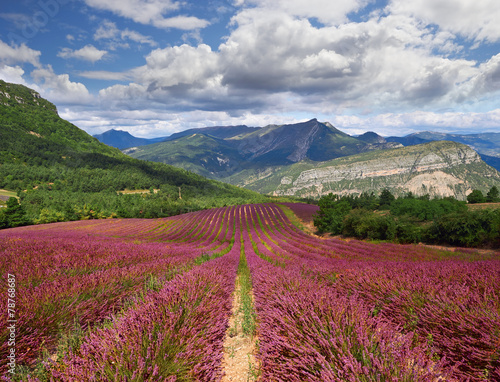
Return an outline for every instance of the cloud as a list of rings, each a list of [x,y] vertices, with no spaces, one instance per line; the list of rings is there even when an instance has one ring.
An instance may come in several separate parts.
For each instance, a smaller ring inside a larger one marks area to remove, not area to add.
[[[498,132],[498,127],[500,124],[500,109],[496,109],[483,113],[471,112],[447,112],[443,113],[420,111],[415,111],[407,113],[386,113],[370,117],[348,116],[336,116],[329,121],[340,129],[351,134],[360,134],[370,130],[386,136],[394,135],[397,136],[402,136],[425,129],[440,132],[470,134],[477,132]]]
[[[475,62],[448,58],[434,53],[444,43],[449,42],[451,35],[444,33],[436,34],[413,19],[403,16],[389,16],[381,18],[373,18],[363,23],[349,23],[336,27],[315,27],[306,19],[298,19],[280,11],[271,12],[260,9],[248,9],[237,14],[232,21],[236,27],[219,50],[224,69],[222,83],[231,89],[244,89],[257,92],[292,92],[303,101],[317,97],[324,103],[334,103],[340,107],[352,108],[366,106],[382,108],[386,105],[391,108],[415,105],[424,106],[445,99],[456,84],[462,83],[473,75]]]
[[[4,80],[6,82],[12,83],[16,83],[26,85],[23,76],[25,72],[24,71],[21,67],[17,66],[14,67],[0,64],[0,79]]]
[[[471,40],[482,41],[495,42],[500,40],[500,8],[497,0],[419,0],[415,1],[399,0],[391,0],[388,9],[393,14],[400,14],[414,17],[428,24],[433,24],[437,25],[441,28],[458,34]]]
[[[151,25],[160,28],[174,28],[186,30],[192,29],[203,28],[210,24],[207,20],[200,19],[193,16],[178,16],[167,18],[163,16],[170,12],[179,10],[181,3],[168,0],[109,0],[105,2],[98,0],[85,0],[87,5],[98,9],[110,11],[120,16],[132,19],[134,21],[142,24]]]
[[[335,1],[325,0],[310,0],[306,1],[300,0],[240,0],[234,5],[241,6],[245,4],[250,5],[254,5],[264,10],[285,12],[292,16],[300,18],[314,18],[326,25],[337,25],[348,21],[347,14],[355,12],[365,7],[369,2],[369,0],[339,0]]]
[[[500,54],[498,54],[479,66],[476,74],[471,81],[460,88],[462,92],[460,95],[462,100],[473,98],[480,98],[491,94],[500,92]]]
[[[231,18],[230,32],[216,50],[201,43],[197,46],[183,45],[152,50],[146,57],[146,64],[124,73],[98,71],[80,73],[85,77],[132,82],[101,89],[98,99],[107,109],[165,111],[184,121],[182,115],[198,113],[209,118],[223,118],[227,121],[277,119],[305,119],[312,116],[331,116],[330,120],[345,123],[347,128],[360,129],[364,126],[400,132],[406,125],[408,132],[419,123],[445,129],[438,119],[459,129],[463,126],[476,127],[466,121],[482,122],[486,126],[500,125],[495,114],[465,112],[485,104],[484,99],[494,100],[500,91],[500,54],[482,63],[464,58],[463,49],[452,28],[437,27],[410,12],[395,8],[395,0],[384,11],[373,13],[362,22],[350,22],[348,16],[365,6],[366,2],[340,2],[337,14],[319,18],[321,5],[326,2],[312,1],[310,8],[302,7],[303,2],[250,0],[237,2],[241,9]],[[95,38],[122,38],[114,23],[106,22],[96,33]],[[140,120],[142,129],[159,125]],[[448,115],[443,110],[463,110]],[[323,25],[314,22],[310,18],[317,18]]]
[[[448,58],[446,54],[436,55],[444,44],[447,51],[457,51],[452,34],[445,32],[436,33],[425,25],[409,16],[393,15],[372,18],[364,22],[317,28],[308,19],[295,17],[280,10],[265,10],[261,8],[249,8],[241,11],[232,18],[232,32],[216,52],[207,45],[201,44],[196,47],[185,45],[153,50],[146,58],[146,64],[129,72],[134,81],[129,86],[121,85],[101,90],[100,99],[111,103],[115,97],[123,103],[128,101],[131,107],[141,107],[151,100],[171,109],[193,110],[228,111],[233,115],[242,115],[247,111],[256,112],[297,110],[297,104],[305,112],[341,113],[347,110],[355,110],[367,113],[411,110],[416,107],[434,109],[462,102],[460,97],[475,78],[475,87],[479,93],[487,90],[479,85],[480,73],[489,71],[485,66],[477,66],[475,61]]]
[[[79,76],[84,78],[101,80],[116,81],[120,81],[129,80],[133,78],[130,72],[120,72],[100,71],[85,71],[77,73]]]
[[[148,83],[150,87],[161,88],[167,88],[180,85],[202,85],[208,80],[216,75],[218,70],[218,60],[217,55],[208,45],[202,44],[196,47],[183,44],[184,45],[154,50],[146,57],[146,65],[138,70],[137,74],[141,83]]]
[[[56,56],[66,59],[74,58],[77,59],[87,61],[94,63],[102,59],[108,52],[104,50],[100,50],[90,44],[78,50],[73,50],[69,48],[63,48]]]
[[[195,29],[204,28],[211,23],[206,20],[200,19],[196,17],[192,16],[174,16],[176,17],[157,19],[159,20],[154,20],[153,24],[157,27],[162,28],[174,28],[184,30],[190,30]]]
[[[127,48],[128,44],[123,42],[129,40],[141,44],[146,44],[154,47],[158,45],[151,36],[145,36],[138,32],[131,30],[127,28],[123,30],[118,29],[115,23],[105,19],[94,34],[94,40],[109,40],[110,49],[114,50],[118,47],[123,47]]]
[[[40,66],[39,58],[42,52],[28,48],[24,43],[19,46],[11,46],[0,40],[0,63],[10,65],[18,63],[29,63],[36,67]]]
[[[59,103],[63,105],[68,104],[77,104],[84,105],[92,102],[93,98],[84,84],[70,81],[68,74],[56,75],[50,65],[45,68],[36,69],[31,72],[31,76],[37,84],[43,97],[55,103]]]

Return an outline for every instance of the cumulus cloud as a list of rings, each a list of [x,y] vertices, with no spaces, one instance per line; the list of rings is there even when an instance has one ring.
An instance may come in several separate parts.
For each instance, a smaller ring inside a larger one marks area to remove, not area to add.
[[[84,84],[70,81],[68,74],[63,74],[57,75],[50,65],[45,68],[36,69],[31,72],[31,76],[37,84],[39,86],[42,96],[50,100],[51,102],[65,104],[87,104],[92,102],[93,98]]]
[[[257,7],[242,10],[232,18],[233,30],[216,52],[207,45],[201,44],[196,47],[185,45],[153,50],[146,58],[146,65],[128,72],[134,78],[130,86],[119,85],[100,91],[101,100],[130,102],[132,108],[142,104],[138,100],[152,100],[173,109],[179,107],[185,110],[229,110],[232,115],[241,115],[249,110],[256,112],[296,110],[298,103],[304,111],[338,113],[347,110],[359,110],[370,113],[376,110],[383,113],[396,109],[407,110],[414,108],[435,108],[459,102],[461,95],[475,78],[477,91],[486,91],[480,84],[480,73],[494,72],[492,63],[490,69],[471,60],[448,58],[446,54],[437,55],[436,51],[448,43],[447,50],[456,50],[452,34],[445,32],[436,33],[414,18],[403,15],[389,15],[371,18],[365,22],[322,27],[313,26],[308,19],[295,17],[279,9],[267,10]],[[492,82],[485,79],[484,84]]]
[[[19,63],[29,63],[36,67],[40,66],[39,58],[42,52],[35,50],[31,49],[24,44],[22,44],[19,46],[12,46],[0,40],[0,63],[8,65]]]
[[[437,25],[441,28],[461,35],[471,40],[482,41],[495,42],[500,40],[500,8],[497,0],[419,0],[415,1],[399,0],[391,0],[388,8],[391,13],[411,16],[421,20],[427,24],[433,24]]]
[[[237,6],[248,5],[254,5],[262,9],[274,11],[276,10],[284,12],[292,16],[303,18],[314,18],[326,25],[337,25],[347,21],[347,15],[352,12],[355,12],[365,7],[369,2],[369,0],[339,0],[335,1],[325,0],[310,0],[306,1],[300,0],[243,0],[235,2]]]
[[[23,77],[24,73],[24,70],[19,66],[14,66],[16,67],[0,64],[0,79],[4,80],[6,82],[22,84],[26,85],[26,84]]]
[[[74,58],[77,59],[87,61],[94,63],[102,59],[108,52],[104,50],[99,50],[94,46],[89,44],[82,48],[78,50],[73,50],[69,48],[63,48],[56,56],[66,59]]]
[[[109,0],[105,2],[98,0],[85,0],[87,5],[98,9],[111,11],[116,14],[133,20],[138,23],[152,25],[159,28],[174,28],[187,30],[206,27],[209,23],[208,21],[192,16],[163,17],[166,14],[173,11],[179,10],[181,3],[168,0]]]
[[[462,100],[469,99],[472,97],[477,98],[494,93],[500,92],[500,54],[497,54],[487,61],[481,64],[478,69],[476,74],[470,82],[461,87],[462,93],[461,92]]]
[[[467,103],[480,102],[487,96],[500,93],[500,54],[482,63],[464,57],[456,32],[472,38],[493,41],[494,33],[489,30],[487,39],[482,31],[460,30],[445,19],[437,28],[438,8],[427,15],[398,0],[392,0],[387,8],[379,13],[373,13],[362,22],[350,22],[348,16],[366,6],[365,0],[338,2],[336,11],[327,11],[320,6],[331,7],[330,2],[312,0],[309,7],[303,6],[304,1],[240,0],[232,4],[241,7],[231,20],[230,33],[216,50],[201,43],[197,46],[183,45],[152,50],[145,58],[145,64],[125,73],[99,71],[79,73],[82,77],[132,81],[127,85],[115,85],[101,90],[98,95],[102,105],[119,110],[162,110],[179,117],[177,121],[193,127],[196,123],[181,117],[192,113],[206,117],[203,122],[206,126],[212,118],[222,118],[221,124],[228,124],[232,121],[260,121],[294,119],[299,114],[313,116],[332,116],[331,122],[354,129],[382,127],[386,132],[406,126],[410,133],[413,126],[427,125],[445,129],[444,125],[470,128],[475,123],[487,126],[499,125],[498,113],[439,113],[435,110],[446,110]],[[94,39],[112,39],[123,41],[129,38],[111,22],[107,21],[96,31]],[[159,127],[152,117],[151,122],[140,121],[143,131]],[[174,8],[157,8],[162,16]],[[136,0],[123,2],[123,8],[136,4]],[[168,26],[164,16],[156,25]],[[440,4],[448,6],[449,1],[435,0]],[[310,19],[315,17],[323,26]],[[431,0],[419,0],[424,5]]]
[[[454,60],[435,54],[435,50],[451,37],[445,33],[436,35],[416,21],[404,16],[389,16],[381,18],[374,18],[362,23],[349,23],[336,27],[315,28],[307,19],[297,19],[281,11],[267,12],[261,9],[249,9],[241,12],[232,19],[236,28],[220,48],[220,57],[224,65],[223,84],[231,88],[236,88],[271,92],[292,91],[299,97],[314,97],[318,95],[326,102],[335,103],[339,106],[352,107],[370,104],[374,107],[380,107],[384,105],[399,106],[416,103],[421,106],[445,98],[454,86],[465,81],[473,75],[475,62],[465,60]]]

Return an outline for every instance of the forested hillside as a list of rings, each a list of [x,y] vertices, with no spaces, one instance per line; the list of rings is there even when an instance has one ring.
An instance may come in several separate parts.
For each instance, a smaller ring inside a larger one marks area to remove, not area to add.
[[[110,216],[141,217],[167,216],[184,211],[264,199],[259,194],[222,183],[168,165],[137,160],[123,154],[117,149],[106,146],[77,127],[58,116],[56,107],[29,88],[0,81],[0,188],[17,192],[25,215],[30,222],[45,222]],[[121,194],[116,192],[126,190],[157,190],[140,194]]]

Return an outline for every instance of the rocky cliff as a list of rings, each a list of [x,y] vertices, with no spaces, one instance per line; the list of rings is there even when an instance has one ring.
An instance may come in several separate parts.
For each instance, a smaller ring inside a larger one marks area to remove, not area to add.
[[[415,146],[365,153],[320,163],[303,163],[294,165],[287,169],[279,169],[269,176],[247,185],[247,187],[276,195],[283,195],[309,197],[319,197],[330,192],[341,194],[358,194],[362,192],[378,192],[385,187],[398,196],[410,191],[417,195],[446,196],[453,196],[459,199],[465,199],[467,194],[473,189],[487,190],[494,185],[500,186],[500,173],[483,162],[478,154],[468,146],[459,143],[442,141]]]

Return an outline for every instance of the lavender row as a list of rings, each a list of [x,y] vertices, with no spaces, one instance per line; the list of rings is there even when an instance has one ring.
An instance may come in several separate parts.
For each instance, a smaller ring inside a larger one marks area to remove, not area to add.
[[[305,250],[303,242],[293,251],[294,229],[287,224],[285,219],[278,211],[266,206],[256,206],[256,210],[261,214],[260,219],[280,228],[268,231],[273,233],[265,246],[280,252],[281,258],[287,259],[286,268],[303,278],[310,279],[343,295],[357,295],[359,299],[369,310],[371,315],[388,320],[401,327],[402,333],[415,333],[421,344],[427,344],[437,357],[445,357],[450,368],[454,368],[454,378],[484,380],[485,376],[494,380],[500,377],[499,361],[500,295],[500,264],[499,260],[468,262],[453,260],[443,261],[442,253],[433,253],[429,256],[436,261],[414,261],[406,255],[401,256],[405,261],[388,261],[383,259],[395,257],[394,247],[390,248],[364,245],[360,254],[367,260],[360,260],[359,255],[353,254],[353,260],[343,259],[331,259],[318,243],[317,250]],[[269,260],[269,254],[259,249],[260,255]],[[267,235],[259,234],[260,239],[267,239]],[[419,248],[419,259],[428,257],[422,256]],[[260,226],[254,223],[257,233]],[[372,261],[378,257],[381,261]],[[324,255],[323,260],[317,255]],[[308,238],[309,242],[316,240]]]
[[[427,349],[422,346],[413,347],[411,335],[403,336],[392,324],[372,317],[369,310],[354,296],[347,297],[302,276],[296,271],[273,266],[256,255],[252,246],[246,245],[250,240],[248,233],[243,232],[247,261],[251,271],[259,326],[258,333],[259,337],[262,380],[285,381],[376,381],[380,380],[415,381],[445,376],[440,364],[432,361],[426,353]]]
[[[227,232],[221,232],[218,226],[212,228],[223,237],[212,237],[213,245],[201,246],[197,242],[164,244],[141,242],[128,242],[103,236],[104,232],[110,235],[116,234],[120,226],[131,226],[129,221],[108,221],[104,225],[98,221],[92,222],[62,223],[41,229],[37,227],[33,230],[5,230],[0,240],[1,251],[0,270],[16,274],[18,279],[18,327],[17,360],[18,364],[32,365],[41,354],[42,349],[54,351],[60,334],[70,331],[75,322],[84,329],[97,324],[121,308],[129,298],[144,289],[145,284],[152,277],[157,285],[194,266],[194,260],[214,250],[225,250],[230,242],[221,243]],[[5,327],[0,334],[0,353],[5,354],[7,342],[5,337],[9,334]],[[147,223],[142,229],[154,227],[159,223]],[[1,371],[5,368],[5,357],[2,357]],[[1,300],[0,308],[4,308],[6,301]],[[220,220],[214,220],[214,224],[220,224]],[[209,239],[200,235],[200,240]],[[144,223],[140,220],[133,223]]]
[[[235,246],[223,257],[212,260],[181,275],[166,283],[164,288],[156,293],[151,293],[132,310],[115,322],[113,327],[96,331],[85,338],[82,346],[62,360],[52,363],[49,367],[51,378],[58,381],[91,380],[165,381],[186,380],[218,381],[221,377],[222,344],[227,327],[239,256],[239,247]],[[235,223],[237,227],[234,240],[239,241],[239,224]]]

